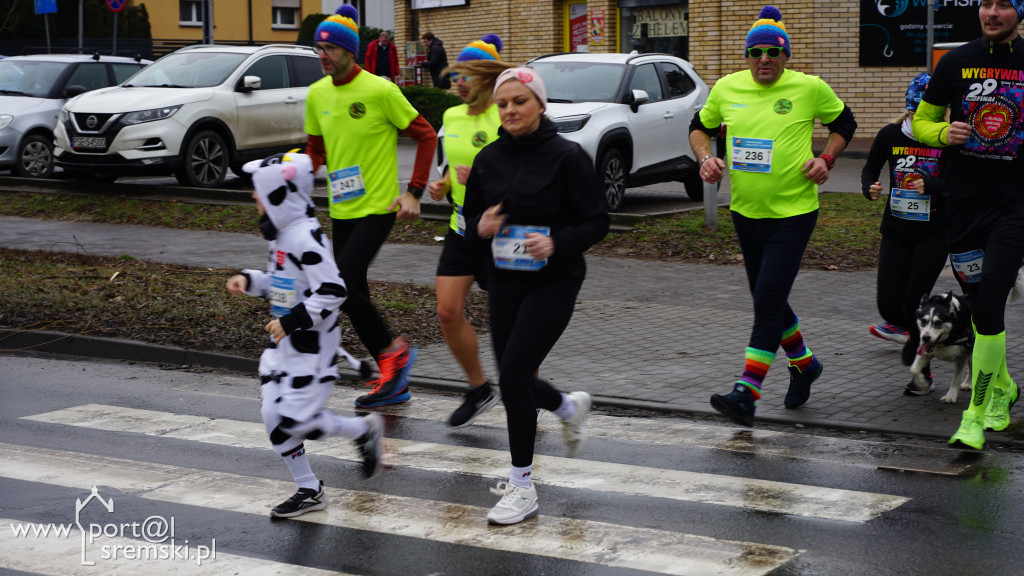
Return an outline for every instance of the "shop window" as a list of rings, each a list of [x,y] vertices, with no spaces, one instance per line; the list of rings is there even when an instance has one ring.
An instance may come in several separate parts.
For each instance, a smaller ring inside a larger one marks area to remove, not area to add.
[[[665,78],[668,89],[667,94],[667,98],[676,98],[684,96],[695,89],[695,84],[691,78],[678,66],[672,63],[667,62],[663,62],[658,64]]]
[[[636,67],[635,71],[630,83],[630,90],[644,90],[649,95],[649,102],[656,102],[664,99],[662,88],[659,76],[654,64],[644,64]]]

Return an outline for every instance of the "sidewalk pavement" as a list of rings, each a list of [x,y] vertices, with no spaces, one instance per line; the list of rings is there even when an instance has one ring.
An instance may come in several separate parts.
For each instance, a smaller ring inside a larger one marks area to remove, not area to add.
[[[740,374],[752,319],[752,305],[742,267],[653,262],[588,256],[589,270],[571,323],[541,368],[541,374],[562,391],[585,390],[595,395],[598,406],[699,414],[717,414],[708,406],[711,393],[727,393]],[[909,370],[899,362],[900,346],[869,335],[868,326],[879,321],[875,305],[875,273],[804,270],[799,274],[789,301],[799,317],[806,342],[824,364],[824,374],[814,385],[809,403],[792,411],[781,406],[789,381],[782,350],[768,374],[757,414],[757,421],[947,438],[956,430],[971,393],[962,391],[955,406],[939,402],[952,377],[952,364],[939,361],[932,363],[936,391],[924,397],[903,396],[903,388],[910,380]],[[264,267],[265,242],[257,235],[173,230],[132,226],[0,217],[0,246],[19,249],[81,252],[111,256],[130,255],[147,260],[217,268]],[[432,285],[441,246],[388,245],[384,246],[370,270],[371,279]],[[420,386],[459,391],[465,386],[463,373],[444,344],[423,345],[413,370],[412,390]],[[1018,330],[1024,325],[1024,305],[1018,302],[1007,306],[1009,372],[1024,379],[1024,342]],[[112,346],[76,338],[87,343],[67,351],[96,350],[104,356],[119,348],[136,361],[168,357],[156,350],[131,353],[132,346]],[[480,344],[487,374],[496,378],[490,339],[484,336]],[[947,268],[935,286],[936,291],[956,288],[956,282]],[[988,433],[990,445],[1013,440],[1012,435]],[[10,338],[4,338],[4,349],[17,348]],[[203,363],[204,355],[193,356],[189,363]],[[255,367],[254,358],[240,364]]]

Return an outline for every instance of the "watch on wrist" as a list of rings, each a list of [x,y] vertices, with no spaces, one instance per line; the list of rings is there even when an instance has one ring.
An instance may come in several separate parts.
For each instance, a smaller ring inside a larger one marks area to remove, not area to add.
[[[409,192],[413,197],[420,200],[424,192],[424,188],[410,185],[407,188],[407,192]]]
[[[827,167],[830,171],[834,168],[835,162],[835,158],[828,154],[824,153],[818,156],[826,162]]]

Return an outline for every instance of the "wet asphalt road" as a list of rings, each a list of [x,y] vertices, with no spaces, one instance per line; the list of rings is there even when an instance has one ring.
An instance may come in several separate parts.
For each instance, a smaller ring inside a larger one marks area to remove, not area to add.
[[[332,500],[328,510],[285,521],[270,520],[266,510],[294,491],[285,464],[268,448],[259,419],[258,388],[252,375],[173,370],[137,363],[2,354],[0,421],[0,525],[67,524],[74,520],[76,499],[87,500],[93,485],[116,504],[113,514],[93,505],[82,516],[83,525],[131,524],[156,516],[173,520],[176,541],[216,548],[217,557],[199,568],[182,559],[114,560],[102,557],[103,545],[137,546],[141,540],[105,534],[88,543],[96,568],[81,568],[79,532],[62,542],[14,536],[12,526],[0,526],[0,565],[17,573],[112,573],[115,567],[148,574],[256,573],[258,569],[297,575],[305,567],[334,573],[406,575],[541,574],[564,576],[664,574],[889,575],[1019,575],[1024,457],[1011,451],[958,452],[918,439],[835,433],[760,425],[755,429],[634,412],[594,413],[590,422],[591,438],[580,459],[564,460],[557,420],[550,413],[541,416],[535,476],[541,498],[541,516],[515,527],[488,527],[484,515],[497,498],[487,491],[508,472],[503,412],[499,406],[468,428],[453,430],[442,423],[457,399],[417,391],[409,404],[385,410],[389,465],[378,479],[363,483],[349,441],[307,442],[310,457]],[[331,408],[349,415],[357,384],[336,386]]]

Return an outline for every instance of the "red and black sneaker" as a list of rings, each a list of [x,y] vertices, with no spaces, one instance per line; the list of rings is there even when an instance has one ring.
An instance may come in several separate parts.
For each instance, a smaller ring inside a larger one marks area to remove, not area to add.
[[[355,400],[355,406],[367,408],[399,403],[408,401],[412,396],[407,388],[412,366],[418,354],[418,348],[410,346],[405,339],[401,338],[395,346],[381,354],[378,363],[380,374],[378,379],[369,383],[372,387],[370,394],[361,396]]]

